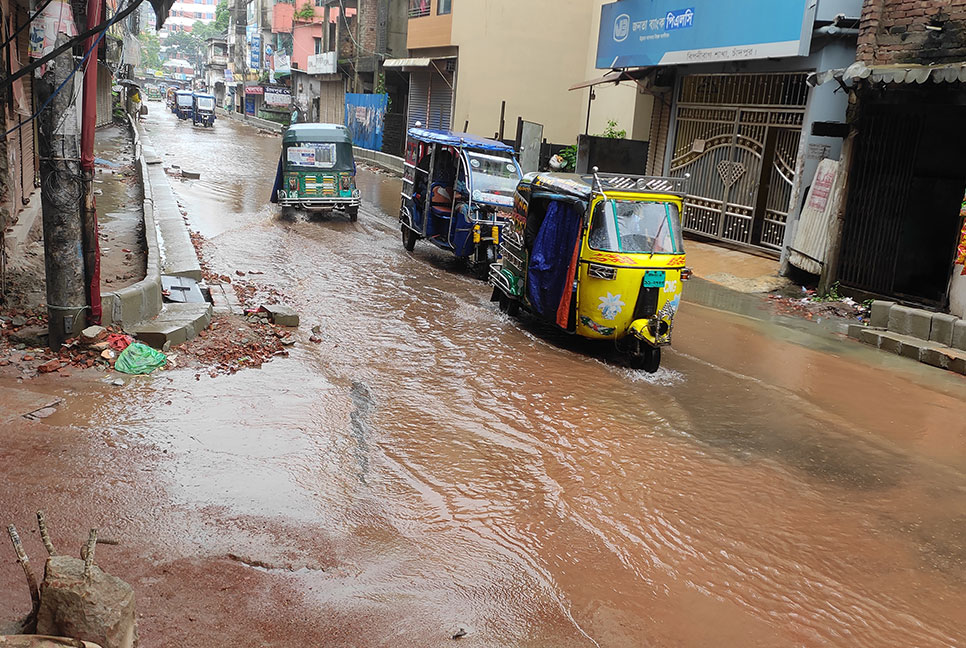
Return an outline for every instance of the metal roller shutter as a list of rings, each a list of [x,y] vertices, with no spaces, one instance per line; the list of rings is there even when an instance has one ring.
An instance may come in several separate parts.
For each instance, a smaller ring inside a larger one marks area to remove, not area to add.
[[[409,91],[407,124],[408,128],[414,127],[417,121],[428,127],[427,121],[430,93],[430,75],[429,71],[422,70],[410,72],[410,84]]]
[[[430,89],[428,127],[446,130],[451,129],[453,92],[452,87],[452,74],[445,73],[445,77],[435,66],[430,68],[430,76],[431,80]]]

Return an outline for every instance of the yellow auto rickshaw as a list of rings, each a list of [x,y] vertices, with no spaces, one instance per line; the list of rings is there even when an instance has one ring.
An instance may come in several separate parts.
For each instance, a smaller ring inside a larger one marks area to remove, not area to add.
[[[514,211],[500,241],[501,260],[491,265],[489,277],[494,289],[492,301],[499,301],[500,309],[512,315],[522,308],[566,331],[593,340],[613,340],[619,351],[627,356],[632,367],[652,373],[659,369],[662,347],[670,344],[674,318],[680,303],[683,281],[692,275],[685,265],[681,217],[687,179],[603,174],[595,171],[590,175],[536,173],[527,175],[518,185],[514,198]]]

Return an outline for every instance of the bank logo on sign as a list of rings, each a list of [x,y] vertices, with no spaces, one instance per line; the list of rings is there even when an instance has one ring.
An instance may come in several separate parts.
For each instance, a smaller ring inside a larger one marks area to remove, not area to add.
[[[670,30],[688,28],[693,26],[694,16],[694,8],[688,8],[683,10],[669,11],[665,18],[665,29]]]
[[[621,42],[625,40],[629,34],[630,30],[630,18],[628,14],[621,14],[615,19],[614,30],[614,38],[615,42]]]

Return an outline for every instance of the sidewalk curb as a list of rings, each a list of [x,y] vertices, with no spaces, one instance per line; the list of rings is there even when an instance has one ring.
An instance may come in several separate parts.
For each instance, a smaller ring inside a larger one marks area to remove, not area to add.
[[[161,281],[162,275],[182,276],[201,281],[200,263],[170,185],[150,142],[137,123],[129,116],[129,124],[133,133],[136,162],[143,189],[143,212],[147,258],[145,278],[133,285],[101,296],[105,323],[117,324],[152,346],[161,347],[167,342],[177,345],[193,338],[211,322],[212,305],[208,302],[196,304],[163,304]]]
[[[161,257],[159,235],[154,213],[154,199],[147,165],[143,155],[143,147],[140,133],[132,119],[128,116],[129,125],[133,134],[136,164],[143,189],[143,201],[142,206],[147,257],[145,278],[130,286],[114,291],[102,294],[101,300],[103,324],[120,324],[122,328],[158,316],[162,307],[161,280]]]

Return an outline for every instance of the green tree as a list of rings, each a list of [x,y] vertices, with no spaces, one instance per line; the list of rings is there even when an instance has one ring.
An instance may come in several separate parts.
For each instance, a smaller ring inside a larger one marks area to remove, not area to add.
[[[138,34],[138,39],[141,45],[142,57],[141,65],[145,68],[152,69],[158,69],[161,67],[160,50],[160,40],[155,32],[149,32],[145,31]]]
[[[215,34],[218,35],[225,33],[227,31],[229,24],[230,13],[227,0],[220,0],[216,8],[215,19],[212,24],[216,30]]]
[[[311,20],[315,16],[315,11],[314,6],[309,2],[305,2],[300,9],[297,9],[294,15],[296,19],[307,21]]]
[[[182,58],[196,64],[200,62],[204,47],[204,40],[193,32],[179,31],[170,34],[165,41],[167,58]],[[198,21],[195,25],[203,24]]]

